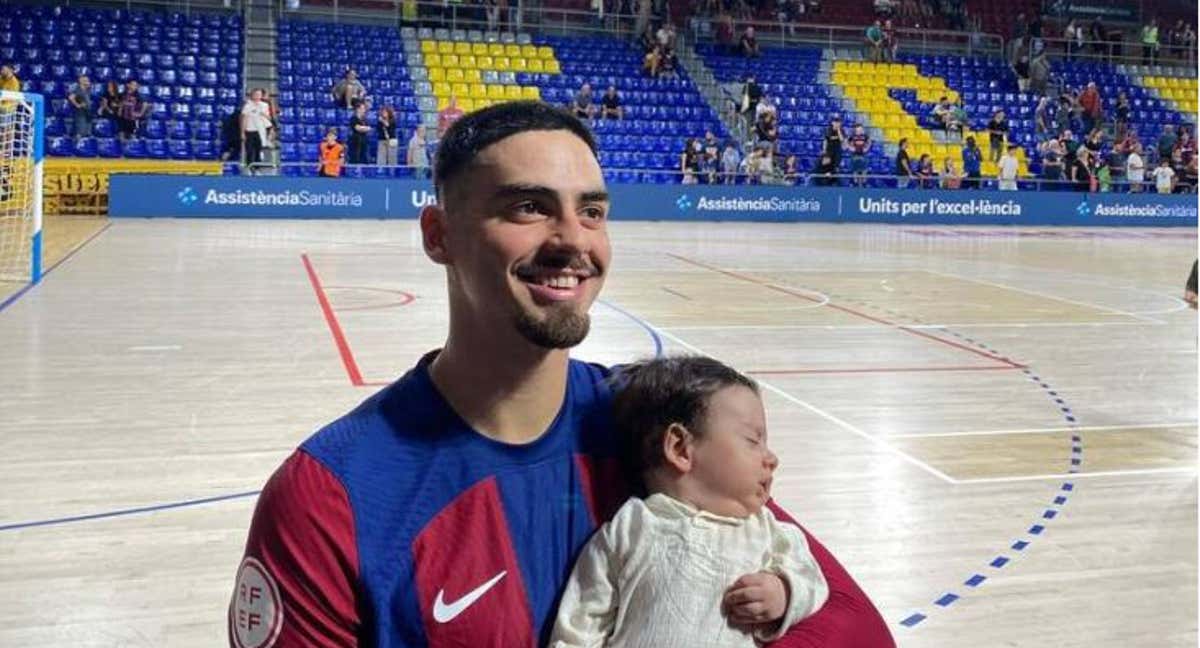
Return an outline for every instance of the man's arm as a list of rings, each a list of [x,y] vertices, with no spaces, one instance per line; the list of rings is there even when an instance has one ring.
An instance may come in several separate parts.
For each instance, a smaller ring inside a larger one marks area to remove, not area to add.
[[[231,648],[283,646],[318,647],[357,647],[358,614],[355,594],[359,568],[352,514],[344,486],[321,464],[303,451],[297,451],[276,471],[263,490],[255,510],[246,547],[228,611],[228,632]]]
[[[826,603],[819,611],[792,627],[783,637],[771,644],[775,648],[894,648],[895,643],[880,613],[846,570],[837,560],[816,538],[800,527],[806,537],[809,548],[828,584],[829,594]],[[798,525],[796,521],[772,501],[767,505],[779,521]]]

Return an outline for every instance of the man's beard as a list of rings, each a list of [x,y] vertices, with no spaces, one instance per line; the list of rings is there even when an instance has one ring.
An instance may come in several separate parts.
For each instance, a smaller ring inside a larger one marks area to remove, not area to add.
[[[569,308],[551,308],[544,319],[537,319],[523,309],[517,316],[515,324],[518,332],[530,342],[537,346],[549,349],[566,349],[576,346],[586,338],[590,327],[590,316],[586,313],[580,314]]]

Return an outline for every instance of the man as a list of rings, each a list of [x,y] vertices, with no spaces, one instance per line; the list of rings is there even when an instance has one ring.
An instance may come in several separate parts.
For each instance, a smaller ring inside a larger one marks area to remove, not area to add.
[[[854,177],[854,185],[865,188],[868,165],[867,155],[871,146],[871,142],[862,125],[857,124],[849,141],[851,153],[851,170]]]
[[[118,112],[118,136],[123,141],[136,137],[142,120],[149,111],[149,104],[141,98],[137,81],[129,80],[125,85],[125,91],[121,96]]]
[[[880,20],[876,20],[866,29],[865,38],[870,60],[875,63],[880,63],[883,59],[883,34]]]
[[[1005,140],[1009,131],[1009,126],[1004,113],[1001,109],[995,113],[987,125],[987,129],[989,136],[990,158],[991,162],[998,162],[1003,152]]]
[[[842,127],[841,116],[834,116],[831,121],[824,134],[823,153],[829,154],[835,168],[840,167],[845,136]]]
[[[447,106],[438,112],[438,119],[437,128],[439,139],[443,136],[452,125],[464,116],[464,112],[457,105],[456,95],[451,95],[448,100]]]
[[[1083,116],[1084,132],[1089,133],[1093,131],[1100,122],[1102,114],[1102,101],[1097,87],[1094,82],[1089,82],[1085,89],[1079,96],[1079,103],[1083,110]]]
[[[423,179],[428,177],[429,159],[427,150],[426,129],[423,124],[418,124],[407,145],[406,152],[406,165],[414,169],[414,176]]]
[[[92,131],[93,105],[91,94],[91,86],[89,78],[85,75],[80,75],[76,84],[72,87],[68,95],[68,99],[72,112],[72,134],[77,142],[82,138],[91,136]]]
[[[982,164],[982,151],[978,146],[973,136],[966,137],[966,145],[962,151],[963,165],[964,172],[966,177],[963,183],[964,188],[976,189],[980,187],[980,183]]]
[[[948,97],[942,95],[932,111],[932,115],[937,124],[941,126],[944,131],[949,132],[950,128],[950,123],[953,113],[953,108],[950,103]]]
[[[1018,167],[1018,161],[1014,153],[1018,147],[1014,144],[1009,144],[999,163],[998,178],[999,191],[1016,191],[1018,187],[1017,183]]]
[[[897,188],[908,188],[911,179],[914,175],[909,155],[907,149],[907,138],[900,138],[898,145],[898,152],[895,161],[895,173],[897,177]]]
[[[344,76],[333,88],[331,92],[335,104],[348,109],[352,109],[365,100],[366,90],[362,83],[358,80],[356,70],[348,69]]]
[[[613,119],[622,120],[624,115],[623,107],[620,102],[620,98],[614,85],[609,85],[601,99],[601,107],[602,117],[606,119]]]
[[[761,54],[759,45],[755,34],[755,30],[753,26],[747,26],[740,40],[740,49],[743,56],[749,58],[757,58]]]
[[[590,119],[595,116],[595,106],[593,102],[593,92],[590,84],[585,82],[582,85],[574,98],[571,108],[576,117]]]
[[[606,227],[609,205],[592,135],[571,115],[537,102],[509,102],[474,112],[450,128],[442,142],[433,178],[438,202],[421,210],[420,227],[426,256],[446,269],[450,318],[445,347],[427,354],[403,377],[303,443],[269,481],[260,497],[229,609],[228,628],[233,646],[529,646],[545,641],[573,557],[597,525],[608,518],[627,496],[611,427],[609,370],[568,358],[568,349],[584,340],[589,328],[588,310],[600,291],[612,257]],[[882,618],[828,551],[809,535],[809,545],[830,586],[830,599],[821,611],[792,628],[776,646],[886,647],[894,645]]]
[[[756,78],[754,74],[749,74],[746,79],[743,87],[741,105],[742,113],[746,115],[748,120],[756,120],[758,104],[762,98],[764,93],[761,86],[756,82]]]
[[[1126,160],[1126,177],[1129,183],[1129,191],[1132,193],[1141,193],[1145,179],[1145,163],[1141,155],[1142,148],[1139,144],[1135,144],[1129,154]]]
[[[263,92],[259,89],[253,89],[241,109],[241,123],[242,139],[245,150],[245,162],[253,175],[256,171],[255,165],[262,163],[262,151],[264,144],[268,141],[267,132],[271,125],[269,105],[263,100]]]

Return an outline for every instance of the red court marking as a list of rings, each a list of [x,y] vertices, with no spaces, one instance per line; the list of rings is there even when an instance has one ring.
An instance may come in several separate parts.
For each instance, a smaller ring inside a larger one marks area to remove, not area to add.
[[[875,373],[939,372],[976,371],[992,371],[996,370],[1009,371],[1025,368],[1021,365],[1014,366],[952,366],[930,367],[896,367],[828,369],[785,369],[763,370],[748,370],[744,373],[759,375],[787,375],[810,374]]]
[[[346,370],[352,385],[357,386],[364,386],[363,379],[345,336],[325,293],[318,276],[307,254],[302,252],[301,257],[309,279]]]
[[[326,291],[343,290],[357,290],[394,295],[398,296],[398,301],[372,305],[371,304],[360,306],[342,306],[339,310],[344,311],[356,311],[379,310],[406,306],[416,300],[416,296],[406,291],[362,286],[324,286]]]
[[[1006,365],[1010,368],[1023,368],[1023,366],[1005,358],[981,351],[965,345],[917,330],[843,306],[838,305],[830,301],[824,306],[886,326],[896,328],[910,334],[953,347]],[[817,303],[821,301],[803,293],[751,276],[727,270],[672,253],[668,253],[669,256],[685,263],[745,281],[785,294]]]

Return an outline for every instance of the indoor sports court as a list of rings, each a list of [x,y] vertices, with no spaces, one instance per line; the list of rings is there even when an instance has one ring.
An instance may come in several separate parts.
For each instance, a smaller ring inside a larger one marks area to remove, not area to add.
[[[1197,629],[1197,319],[1179,298],[1196,249],[1196,229],[1072,228],[617,222],[610,229],[615,257],[588,339],[573,355],[609,365],[661,353],[705,353],[725,361],[761,381],[773,448],[781,457],[773,495],[835,553],[877,604],[900,646],[1194,646]],[[0,646],[214,646],[226,642],[225,614],[258,488],[300,441],[392,380],[444,338],[446,313],[443,272],[424,257],[415,221],[116,220],[73,222],[49,258],[42,283],[5,302],[0,322]]]

